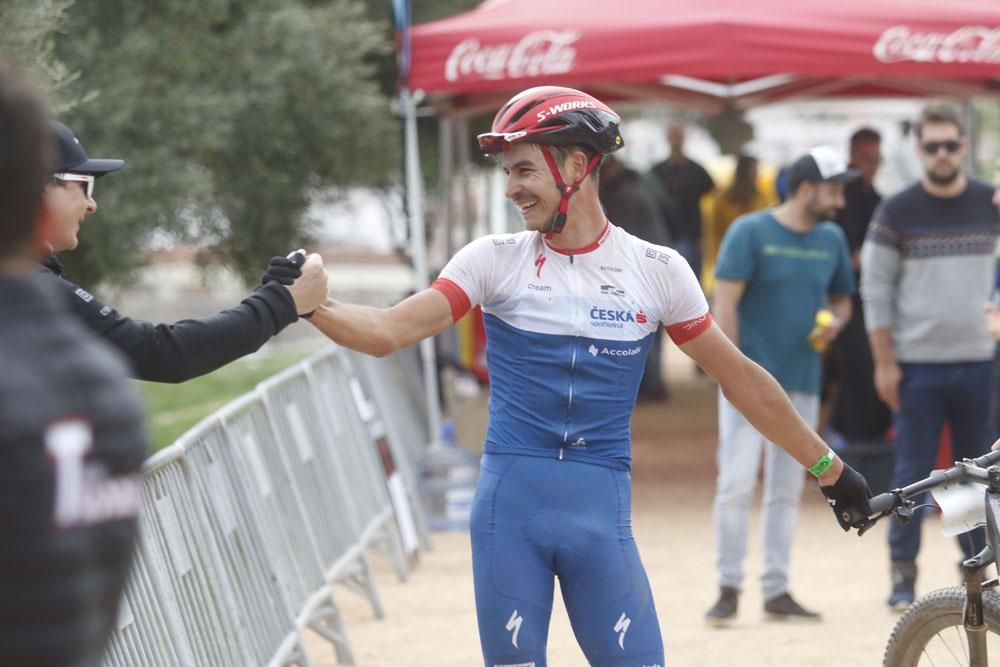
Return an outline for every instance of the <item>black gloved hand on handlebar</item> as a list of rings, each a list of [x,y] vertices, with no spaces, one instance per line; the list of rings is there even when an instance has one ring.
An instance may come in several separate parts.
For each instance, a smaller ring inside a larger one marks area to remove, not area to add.
[[[855,515],[859,513],[865,518],[869,517],[872,513],[868,500],[872,495],[864,477],[844,462],[842,471],[836,483],[829,486],[820,486],[821,490],[833,510],[838,522],[844,531],[849,531],[852,527],[851,518],[853,509]]]
[[[261,284],[267,284],[271,282],[277,282],[283,285],[288,286],[292,285],[302,274],[301,269],[305,259],[304,254],[296,252],[289,257],[276,256],[271,258],[266,272],[262,275]]]

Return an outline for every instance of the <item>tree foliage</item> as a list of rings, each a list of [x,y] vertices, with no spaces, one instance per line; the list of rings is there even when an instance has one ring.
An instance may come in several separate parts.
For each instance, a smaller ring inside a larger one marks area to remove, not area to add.
[[[95,91],[98,95],[64,117],[92,155],[125,158],[125,168],[98,181],[99,212],[85,222],[80,249],[64,257],[73,276],[85,285],[104,279],[121,282],[143,260],[136,251],[156,236],[199,240],[205,249],[233,265],[248,282],[254,281],[271,255],[308,243],[313,228],[305,213],[315,192],[358,184],[381,185],[398,175],[398,125],[375,74],[376,64],[392,55],[392,44],[385,39],[385,26],[366,15],[364,5],[349,0],[309,1],[253,0],[172,0],[168,2],[100,1],[72,5],[64,33],[57,38],[57,55],[82,73],[71,89],[78,93]]]
[[[58,111],[71,108],[82,100],[64,97],[65,90],[79,75],[54,55],[54,34],[66,24],[68,10],[75,0],[4,0],[0,5],[0,59],[17,64],[33,72],[40,83],[48,88],[53,103]]]

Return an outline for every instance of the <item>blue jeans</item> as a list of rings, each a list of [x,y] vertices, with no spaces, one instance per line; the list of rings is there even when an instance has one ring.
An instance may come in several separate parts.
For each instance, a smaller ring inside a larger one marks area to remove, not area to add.
[[[896,459],[893,478],[894,489],[927,477],[936,463],[943,425],[947,423],[950,428],[953,459],[969,458],[983,455],[989,449],[988,416],[992,390],[993,361],[952,363],[900,363],[903,376],[899,388],[900,410],[894,414],[896,430]],[[915,561],[920,547],[923,511],[917,511],[906,526],[892,521],[889,533],[890,554],[893,561]],[[965,557],[975,555],[985,544],[982,528],[957,537]],[[915,499],[918,505],[926,501],[921,497]]]

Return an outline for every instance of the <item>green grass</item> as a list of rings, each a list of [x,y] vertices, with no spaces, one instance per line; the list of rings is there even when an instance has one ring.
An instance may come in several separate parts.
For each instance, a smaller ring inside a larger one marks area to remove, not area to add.
[[[268,354],[260,352],[235,362],[209,374],[177,385],[135,381],[144,396],[147,415],[147,426],[151,439],[152,451],[156,451],[171,444],[180,436],[198,422],[239,396],[253,389],[256,384],[305,358],[314,348],[303,348]]]

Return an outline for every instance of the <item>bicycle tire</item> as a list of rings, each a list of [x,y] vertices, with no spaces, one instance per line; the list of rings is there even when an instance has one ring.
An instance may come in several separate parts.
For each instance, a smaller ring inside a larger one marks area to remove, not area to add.
[[[883,667],[912,667],[918,664],[921,656],[931,639],[947,628],[956,627],[957,631],[962,632],[963,614],[966,597],[965,587],[956,586],[933,591],[921,597],[909,607],[894,627],[884,654]],[[989,590],[983,592],[983,610],[988,633],[1000,636],[1000,593]],[[1000,657],[991,655],[994,665]]]

